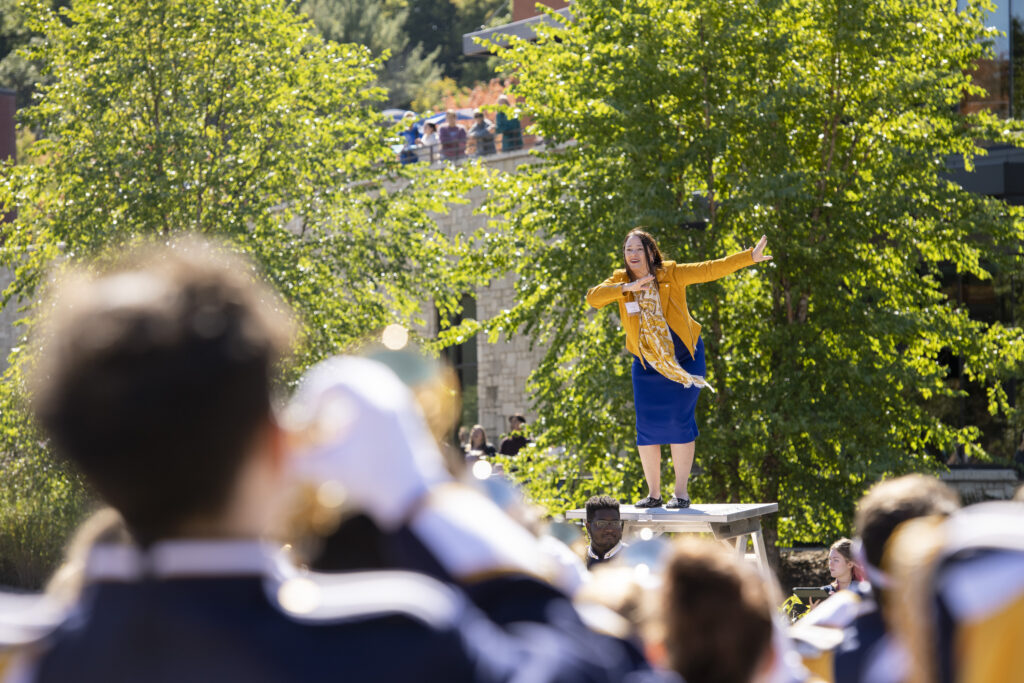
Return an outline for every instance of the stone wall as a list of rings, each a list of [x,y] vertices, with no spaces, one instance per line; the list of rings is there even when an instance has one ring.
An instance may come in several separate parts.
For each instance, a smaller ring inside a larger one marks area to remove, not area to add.
[[[484,428],[490,440],[497,446],[501,434],[506,433],[508,416],[522,412],[530,423],[537,417],[528,410],[526,387],[527,378],[543,356],[543,349],[530,350],[528,338],[501,339],[493,344],[478,335],[472,343],[477,344],[479,413],[478,421]],[[485,199],[483,191],[474,191],[470,196],[471,203],[453,206],[449,214],[437,218],[439,227],[449,235],[471,233],[486,224],[487,216],[473,214]],[[478,319],[486,319],[509,307],[515,299],[513,278],[509,277],[493,283],[487,288],[476,292]],[[517,167],[532,160],[527,150],[498,154],[486,159],[487,165],[504,172],[514,172]]]
[[[939,475],[942,481],[957,490],[964,505],[993,500],[1007,500],[1012,498],[1019,483],[1016,471],[1011,469],[981,468],[958,468]]]
[[[15,327],[15,323],[20,316],[17,310],[19,304],[13,300],[9,305],[0,311],[0,373],[6,370],[8,363],[7,359],[10,351],[18,342],[21,328]],[[13,273],[6,269],[0,269],[0,290],[6,288],[13,280]]]

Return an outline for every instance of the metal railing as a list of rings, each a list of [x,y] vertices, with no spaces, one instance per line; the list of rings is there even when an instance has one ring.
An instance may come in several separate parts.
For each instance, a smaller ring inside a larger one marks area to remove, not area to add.
[[[403,147],[398,152],[398,158],[403,163],[411,163],[426,162],[432,164],[447,162],[456,162],[469,158],[482,158],[532,149],[543,142],[538,136],[524,134],[520,131],[491,135],[484,137],[468,137],[462,140],[426,145],[421,144]]]

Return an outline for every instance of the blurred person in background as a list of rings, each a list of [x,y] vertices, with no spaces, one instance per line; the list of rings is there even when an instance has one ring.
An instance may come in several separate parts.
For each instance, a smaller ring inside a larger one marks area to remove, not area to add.
[[[465,447],[465,454],[481,455],[489,457],[495,455],[496,451],[495,447],[488,441],[486,433],[482,425],[476,424],[471,429],[468,442]]]
[[[504,94],[499,96],[496,103],[499,107],[496,116],[494,133],[501,135],[501,152],[507,152],[514,151],[522,148],[523,144],[521,125],[518,116],[509,117],[508,112],[516,113],[512,110],[512,105],[509,98]]]
[[[508,417],[509,434],[500,442],[498,453],[504,455],[513,456],[517,454],[529,441],[523,431],[527,423],[525,417],[520,414],[515,414]]]
[[[485,117],[483,111],[478,109],[473,112],[473,124],[470,128],[468,134],[475,142],[475,151],[477,157],[495,154],[496,151],[494,137],[494,131],[492,127]]]
[[[446,111],[446,121],[438,128],[438,135],[442,160],[456,160],[465,156],[466,150],[466,130],[457,124],[458,116],[456,110],[450,109]]]
[[[432,163],[438,160],[438,147],[440,143],[436,124],[428,121],[423,124],[422,131],[423,135],[420,141],[420,146],[425,152],[427,159]]]
[[[416,116],[414,112],[408,111],[403,116],[399,124],[399,134],[403,141],[403,146],[399,156],[399,159],[402,164],[414,163],[419,160],[416,151],[416,144],[420,137],[420,130],[416,120]]]
[[[432,122],[426,122],[423,127],[423,136],[420,143],[424,146],[431,146],[439,144],[439,140],[437,130],[437,126]]]

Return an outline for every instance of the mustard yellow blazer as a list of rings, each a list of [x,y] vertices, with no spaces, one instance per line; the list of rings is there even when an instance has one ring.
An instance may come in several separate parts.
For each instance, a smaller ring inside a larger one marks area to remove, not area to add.
[[[693,355],[702,328],[689,313],[686,301],[686,285],[715,281],[746,266],[753,265],[752,248],[720,259],[696,263],[679,264],[673,261],[664,261],[655,274],[663,312],[669,326],[681,339]],[[626,349],[639,357],[639,315],[627,315],[625,305],[627,301],[637,301],[636,294],[622,291],[621,285],[629,282],[626,269],[617,269],[607,280],[587,291],[586,302],[595,309],[617,301],[619,308],[619,316],[626,333]]]

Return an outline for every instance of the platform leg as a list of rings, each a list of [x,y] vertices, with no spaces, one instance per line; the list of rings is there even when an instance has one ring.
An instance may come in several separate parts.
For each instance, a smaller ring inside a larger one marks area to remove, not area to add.
[[[763,537],[763,533],[758,523],[758,529],[751,533],[751,536],[759,568],[766,574],[770,572],[765,542]]]

